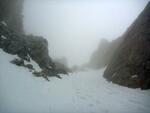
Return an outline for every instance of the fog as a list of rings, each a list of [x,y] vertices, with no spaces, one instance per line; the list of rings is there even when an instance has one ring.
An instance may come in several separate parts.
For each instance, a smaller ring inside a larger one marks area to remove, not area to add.
[[[105,38],[110,41],[115,39],[122,35],[129,26],[136,18],[141,11],[142,11],[146,4],[147,4],[148,0],[25,0],[23,13],[24,17],[24,29],[26,34],[30,34],[39,35],[44,37],[48,40],[49,44],[49,52],[51,57],[54,58],[66,57],[70,66],[75,65],[80,65],[88,62],[89,58],[92,53],[97,47],[99,43],[101,38]]]

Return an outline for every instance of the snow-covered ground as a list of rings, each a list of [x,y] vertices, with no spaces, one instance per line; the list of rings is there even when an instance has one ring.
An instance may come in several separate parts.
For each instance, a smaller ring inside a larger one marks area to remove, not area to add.
[[[0,113],[150,113],[150,90],[144,91],[139,90],[141,89],[131,89],[124,87],[119,86],[111,83],[108,83],[102,76],[104,69],[97,71],[89,71],[70,74],[69,76],[63,75],[63,79],[54,78],[50,78],[50,82],[48,82],[42,78],[37,78],[32,75],[27,69],[21,67],[17,67],[14,65],[8,62],[13,59],[12,55],[7,54],[0,50]]]

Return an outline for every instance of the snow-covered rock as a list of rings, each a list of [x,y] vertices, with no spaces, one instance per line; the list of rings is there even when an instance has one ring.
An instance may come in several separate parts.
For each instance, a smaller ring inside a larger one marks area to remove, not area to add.
[[[1,21],[2,24],[6,26],[7,26],[7,23],[5,21]]]

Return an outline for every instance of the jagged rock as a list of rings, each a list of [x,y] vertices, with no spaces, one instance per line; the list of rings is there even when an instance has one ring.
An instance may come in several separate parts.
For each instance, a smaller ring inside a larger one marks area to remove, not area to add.
[[[35,36],[29,35],[31,36],[21,35],[20,35],[11,30],[6,26],[1,23],[0,24],[0,47],[6,52],[10,54],[17,55],[22,59],[25,60],[30,61],[30,58],[36,62],[42,69],[47,68],[54,68],[55,66],[55,65],[49,55],[48,50],[48,44],[47,40],[41,37]]]
[[[98,47],[92,54],[88,63],[87,65],[86,63],[86,67],[96,69],[98,69],[105,66],[107,64],[108,60],[108,58],[106,58],[110,55],[106,55],[107,52],[109,48],[110,42],[109,42],[105,39],[101,39],[100,43],[99,43]]]
[[[23,17],[22,13],[24,0],[0,0],[0,21],[5,21],[5,22],[8,26],[8,27],[12,29],[16,32],[19,33],[23,33]]]
[[[26,42],[22,36],[17,34],[9,29],[7,28],[9,27],[5,26],[1,21],[0,23],[0,48],[2,48],[5,52],[15,55],[17,55],[21,58],[25,60],[29,61],[30,57],[29,59],[28,52],[28,47],[26,46]]]
[[[118,84],[129,87],[134,88],[150,89],[150,1],[144,10],[139,16],[136,20],[126,32],[122,37],[123,39],[123,41],[117,49],[110,62],[107,68],[104,73],[104,77],[109,81],[111,81]],[[135,79],[132,78],[133,75],[137,75],[137,78]]]
[[[38,36],[28,35],[30,36],[25,36],[26,43],[28,48],[28,53],[32,60],[34,60],[42,69],[47,68],[54,68],[55,66],[54,62],[52,60],[49,55],[48,48],[48,44],[47,40],[42,37]]]
[[[41,77],[42,76],[40,72],[34,71],[32,74],[37,77]]]
[[[14,60],[10,61],[11,63],[17,65],[17,66],[21,66],[27,68],[31,70],[34,70],[34,68],[32,64],[25,64],[24,60],[23,59],[19,59],[15,58]]]
[[[10,62],[17,65],[25,67],[31,70],[34,70],[34,67],[30,64],[24,64],[24,60],[30,62],[31,59],[37,63],[40,67],[43,70],[47,70],[50,72],[48,73],[41,72],[42,76],[46,79],[48,80],[47,76],[55,76],[59,78],[62,78],[58,75],[56,74],[60,73],[56,71],[55,67],[56,68],[55,64],[50,57],[48,51],[48,44],[47,40],[42,37],[38,36],[28,35],[24,35],[23,29],[22,14],[22,10],[23,0],[11,0],[13,1],[7,0],[4,0],[0,1],[0,48],[4,51],[8,53],[13,55],[17,55],[21,60],[18,59],[14,59],[14,60]]]
[[[45,69],[41,71],[42,74],[50,77],[54,77],[53,76],[58,78],[61,79],[61,78],[58,74],[56,70],[50,69]]]
[[[35,70],[32,64],[26,64],[23,66],[31,70]]]
[[[56,77],[60,79],[62,79],[57,73],[55,70],[45,69],[43,69],[43,70],[39,72],[35,71],[32,73],[37,77],[42,77],[46,79],[48,81],[49,81],[48,77]]]
[[[24,66],[25,65],[23,60],[21,59],[22,60],[19,59],[15,59],[11,61],[11,63],[16,65],[19,66]]]
[[[115,40],[114,40],[111,42],[110,42],[105,39],[101,39],[100,43],[98,47],[93,53],[90,58],[89,62],[86,64],[82,66],[86,68],[99,69],[105,67],[110,61],[110,60],[114,53],[117,48],[123,40],[121,39],[123,38],[119,38]]]
[[[48,81],[51,81],[47,78],[49,77],[41,72],[37,72],[35,71],[34,70],[33,75],[37,77],[42,77]]]
[[[67,73],[71,72],[73,71],[68,67],[68,63],[66,58],[64,57],[60,58],[54,59],[55,67],[56,72],[59,74],[69,74]]]
[[[56,69],[56,73],[59,74],[67,74],[68,76],[68,72],[66,70],[62,69],[58,69],[60,68]]]
[[[24,64],[23,60],[30,61],[30,59],[34,60],[40,67],[43,71],[42,73],[41,77],[42,76],[48,80],[47,76],[55,76],[59,78],[62,78],[56,74],[64,73],[62,74],[67,74],[67,70],[66,72],[65,69],[63,69],[57,68],[55,64],[50,57],[48,51],[48,44],[47,40],[42,37],[30,35],[29,36],[25,35],[20,35],[9,29],[8,28],[8,27],[1,23],[0,24],[0,48],[1,48],[6,52],[10,54],[17,55],[18,55],[19,58],[21,58],[21,60],[16,59],[12,61],[13,64],[17,64],[16,65],[25,67],[29,69],[34,70],[34,68],[32,65],[28,64]],[[44,71],[45,70],[47,70],[47,73],[45,72]]]

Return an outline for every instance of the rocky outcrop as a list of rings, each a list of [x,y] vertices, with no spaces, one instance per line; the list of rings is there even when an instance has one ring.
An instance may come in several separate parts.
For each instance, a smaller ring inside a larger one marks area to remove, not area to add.
[[[101,39],[100,43],[98,47],[93,53],[90,58],[90,60],[87,65],[87,67],[95,69],[98,69],[104,67],[108,62],[108,57],[106,55],[110,45],[110,41],[109,43],[106,39]]]
[[[61,78],[58,74],[66,71],[57,69],[55,63],[54,63],[49,55],[48,48],[48,44],[47,40],[42,37],[38,36],[29,35],[25,35],[23,32],[22,11],[23,0],[2,0],[4,1],[0,1],[0,48],[4,51],[8,53],[14,55],[16,55],[20,58],[18,59],[14,59],[11,63],[15,64],[18,66],[22,66],[27,68],[31,70],[34,70],[33,74],[39,76],[39,75],[43,77],[44,77],[47,81],[49,76],[55,76],[59,78]],[[30,60],[32,60],[36,62],[39,66],[41,69],[40,73],[39,71],[38,73],[31,64],[30,65]],[[25,61],[29,62],[28,64],[24,64],[26,63],[23,61]]]
[[[54,59],[53,60],[55,64],[56,68],[58,71],[59,72],[63,74],[68,74],[70,72],[71,73],[72,72],[71,68],[68,67],[68,63],[66,58],[64,57],[60,58]]]
[[[18,33],[22,33],[23,31],[23,17],[22,12],[24,0],[0,0],[0,21],[5,21],[7,23],[8,27],[12,29],[13,30]]]
[[[2,48],[5,52],[15,55],[17,54],[19,57],[25,60],[29,60],[28,53],[28,47],[27,49],[25,38],[24,40],[23,36],[20,35],[9,29],[7,25],[3,20],[1,23],[0,21],[0,48]]]
[[[109,63],[111,58],[113,55],[115,51],[122,41],[122,38],[119,38],[110,42],[105,39],[103,39],[101,40],[99,45],[96,51],[93,51],[95,52],[91,55],[90,62],[89,60],[88,64],[86,64],[86,67],[94,69],[99,69],[105,67]]]
[[[40,68],[44,69],[45,68],[52,68],[53,66],[53,69],[55,65],[49,55],[48,48],[48,44],[47,40],[42,37],[38,36],[28,35],[30,36],[24,36],[24,39],[28,48],[28,54],[31,58],[33,60],[40,66]]]
[[[133,88],[137,88],[141,87],[143,89],[149,89],[150,87],[150,1],[144,10],[135,21],[129,28],[123,36],[122,35],[123,41],[115,52],[107,68],[104,73],[104,77],[109,81],[111,81],[114,83],[125,86]]]
[[[13,31],[8,28],[6,23],[2,22],[0,24],[0,48],[4,51],[8,53],[13,55],[17,55],[21,60],[17,59],[13,60],[12,63],[18,65],[16,66],[21,66],[29,68],[32,66],[28,66],[32,64],[24,64],[24,60],[28,62],[30,62],[30,60],[32,60],[36,62],[42,70],[41,72],[33,72],[37,74],[37,73],[41,75],[45,75],[43,76],[45,79],[45,76],[54,76],[54,74],[57,78],[59,75],[56,75],[60,73],[67,74],[67,71],[63,68],[61,69],[57,68],[57,67],[49,55],[48,48],[48,44],[47,40],[42,37],[38,36],[28,35],[30,36],[25,35],[21,35]],[[33,69],[34,71],[34,67],[32,67]],[[45,70],[47,71],[42,71]],[[47,73],[44,73],[45,72]]]

